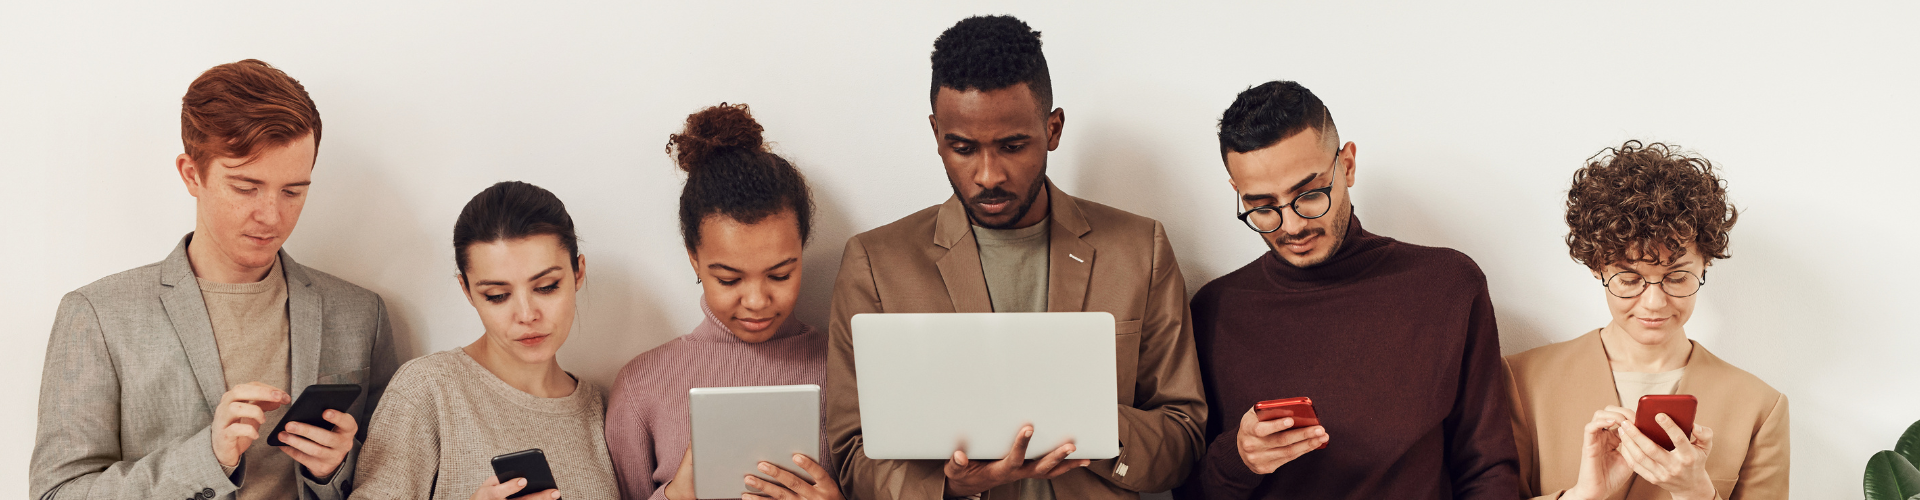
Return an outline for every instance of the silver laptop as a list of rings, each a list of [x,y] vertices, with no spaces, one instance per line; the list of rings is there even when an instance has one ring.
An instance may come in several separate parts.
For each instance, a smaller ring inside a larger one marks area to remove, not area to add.
[[[1105,459],[1119,455],[1114,318],[1105,312],[1075,313],[1028,313],[856,314],[851,323],[865,454],[872,459],[949,459],[956,449],[964,449],[969,459],[992,460],[1005,457],[1023,423],[1035,425],[1026,458],[1038,458],[1071,439],[1077,449],[1068,458]]]
[[[814,385],[690,388],[691,441],[696,494],[698,498],[740,498],[744,492],[760,492],[743,484],[745,475],[753,474],[770,481],[770,477],[757,471],[758,464],[764,460],[810,481],[815,479],[792,461],[792,454],[799,453],[824,463],[819,450],[819,387]]]

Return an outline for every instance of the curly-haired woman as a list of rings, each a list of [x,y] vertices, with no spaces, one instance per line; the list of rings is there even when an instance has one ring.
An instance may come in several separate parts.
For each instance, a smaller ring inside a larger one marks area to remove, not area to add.
[[[763,128],[751,115],[746,105],[721,103],[688,116],[683,132],[670,135],[669,150],[687,177],[680,200],[680,225],[690,264],[704,293],[700,305],[705,319],[689,333],[633,358],[619,373],[608,405],[606,436],[624,499],[685,500],[694,498],[688,390],[692,388],[809,384],[825,385],[826,335],[793,317],[803,273],[802,253],[811,229],[813,205],[804,177],[790,162],[771,152],[763,139]],[[795,454],[790,464],[762,462],[759,467],[776,483],[743,474],[731,487],[752,488],[773,499],[838,500],[842,497],[831,473],[830,457]],[[818,482],[812,482],[787,470],[803,470]],[[830,450],[824,439],[818,450],[824,454]]]
[[[1534,349],[1507,358],[1523,495],[1540,498],[1585,499],[1639,499],[1784,498],[1787,494],[1789,459],[1787,398],[1755,376],[1729,364],[1686,336],[1685,326],[1704,287],[1712,260],[1728,258],[1729,231],[1738,217],[1711,162],[1663,144],[1632,141],[1603,152],[1575,173],[1567,204],[1570,256],[1591,270],[1612,317],[1611,323],[1575,339]],[[1699,401],[1690,438],[1664,413],[1653,418],[1677,446],[1669,452],[1635,427],[1636,406],[1642,395],[1689,394]]]

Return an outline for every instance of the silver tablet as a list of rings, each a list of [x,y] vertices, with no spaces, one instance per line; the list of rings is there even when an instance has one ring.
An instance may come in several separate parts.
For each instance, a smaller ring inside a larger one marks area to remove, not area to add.
[[[698,498],[740,498],[743,493],[759,491],[745,485],[743,479],[748,473],[772,480],[756,468],[764,460],[811,481],[813,477],[793,463],[792,455],[799,452],[820,462],[828,460],[820,456],[819,387],[814,385],[690,388],[691,441],[695,491]]]
[[[1107,312],[1037,313],[859,314],[851,322],[864,451],[872,459],[949,459],[956,449],[964,449],[970,459],[994,460],[1007,455],[1022,424],[1033,423],[1035,431],[1027,450],[1027,458],[1038,458],[1070,440],[1076,444],[1070,459],[1107,459],[1119,453],[1115,321]]]

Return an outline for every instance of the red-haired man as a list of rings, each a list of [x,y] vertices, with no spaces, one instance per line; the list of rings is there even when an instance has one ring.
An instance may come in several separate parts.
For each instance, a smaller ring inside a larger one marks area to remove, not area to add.
[[[36,443],[30,467],[30,492],[35,498],[338,499],[349,493],[358,435],[396,366],[384,303],[378,295],[325,273],[299,265],[280,249],[295,227],[308,194],[322,127],[317,110],[301,83],[262,61],[248,60],[212,67],[190,85],[181,110],[184,152],[175,159],[177,173],[196,202],[196,225],[161,262],[109,276],[64,296],[49,341],[41,389]],[[269,433],[298,394],[311,384],[358,383],[364,395],[345,412],[328,410],[324,416],[333,429],[291,421],[278,437],[285,446],[268,447]]]

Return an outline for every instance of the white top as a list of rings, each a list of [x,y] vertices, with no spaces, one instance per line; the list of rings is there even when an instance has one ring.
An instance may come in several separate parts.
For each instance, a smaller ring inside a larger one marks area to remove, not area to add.
[[[1623,407],[1632,411],[1637,411],[1637,402],[1644,395],[1666,395],[1673,394],[1685,371],[1683,367],[1665,372],[1653,373],[1616,371],[1612,372],[1617,392]]]

